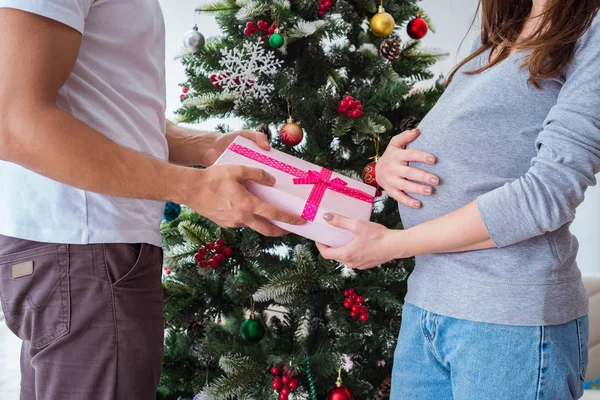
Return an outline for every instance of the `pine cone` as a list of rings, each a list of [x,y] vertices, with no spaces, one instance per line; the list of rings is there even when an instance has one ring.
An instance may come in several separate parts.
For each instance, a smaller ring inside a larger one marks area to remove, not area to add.
[[[263,133],[267,135],[269,142],[271,139],[271,133],[268,124],[263,124],[258,128],[257,127],[256,131]]]
[[[388,400],[390,399],[391,391],[391,376],[388,376],[382,383],[378,394],[376,398],[376,400]]]
[[[409,130],[413,130],[417,128],[419,124],[420,121],[415,117],[414,116],[410,116],[410,117],[405,118],[401,121],[400,126],[400,132],[403,132]]]
[[[401,46],[399,41],[395,39],[385,39],[381,45],[380,50],[380,55],[388,60],[393,63],[399,59],[401,54]]]

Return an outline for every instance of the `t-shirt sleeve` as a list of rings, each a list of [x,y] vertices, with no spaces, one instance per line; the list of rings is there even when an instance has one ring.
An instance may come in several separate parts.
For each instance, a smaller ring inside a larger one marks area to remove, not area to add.
[[[574,219],[576,209],[583,200],[586,189],[596,184],[596,176],[600,171],[600,69],[597,64],[600,57],[600,17],[597,17],[592,26],[577,43],[573,60],[564,73],[565,81],[555,105],[550,111],[536,140],[537,155],[531,161],[531,166],[527,173],[518,179],[479,197],[478,204],[480,214],[491,238],[498,247],[508,246],[557,229]]]
[[[93,0],[0,0],[0,8],[11,8],[20,10],[35,14],[57,21],[75,29],[83,34],[84,30],[85,21]]]

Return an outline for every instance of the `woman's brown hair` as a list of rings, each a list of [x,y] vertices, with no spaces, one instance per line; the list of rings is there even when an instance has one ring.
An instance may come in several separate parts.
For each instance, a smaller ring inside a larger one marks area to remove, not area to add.
[[[483,67],[472,71],[464,72],[468,74],[476,74],[486,70],[502,62],[515,50],[531,52],[523,64],[523,68],[528,68],[530,75],[529,82],[539,89],[539,84],[542,80],[555,77],[561,73],[570,62],[574,54],[576,42],[590,27],[597,12],[600,7],[600,0],[549,0],[545,10],[536,29],[529,38],[519,39],[520,34],[532,10],[532,0],[479,0],[477,14],[481,11],[482,24],[481,29],[481,46],[472,54],[460,63],[451,73],[448,80],[448,84],[460,68],[473,59],[490,49],[499,49],[499,53]]]

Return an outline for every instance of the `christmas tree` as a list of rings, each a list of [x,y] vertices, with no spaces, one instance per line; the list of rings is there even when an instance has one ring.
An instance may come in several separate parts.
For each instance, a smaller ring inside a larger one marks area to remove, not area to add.
[[[158,397],[168,399],[274,399],[381,399],[389,397],[389,382],[407,277],[413,265],[411,260],[399,260],[370,271],[355,271],[320,257],[314,243],[295,235],[269,239],[247,229],[222,229],[186,208],[169,204],[162,229],[166,248],[165,309],[167,331],[164,370]],[[373,0],[222,0],[200,7],[198,11],[213,13],[224,35],[205,41],[199,32],[192,32],[186,37],[189,53],[183,59],[188,79],[183,85],[182,108],[178,111],[181,123],[234,116],[243,119],[247,128],[261,130],[269,135],[273,146],[311,162],[377,186],[372,163],[394,135],[414,127],[440,96],[442,87],[417,90],[414,83],[433,77],[427,69],[438,60],[438,56],[420,48],[419,41],[431,27],[416,0],[389,0],[382,4]],[[389,228],[402,229],[397,203],[383,194],[376,199],[373,219]],[[407,28],[410,40],[400,31]]]

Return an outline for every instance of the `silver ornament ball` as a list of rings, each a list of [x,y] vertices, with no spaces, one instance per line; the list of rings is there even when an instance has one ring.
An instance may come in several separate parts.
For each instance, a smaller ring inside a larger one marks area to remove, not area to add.
[[[445,87],[447,83],[447,80],[443,74],[440,74],[440,75],[436,82],[436,85],[440,87]]]
[[[203,35],[198,31],[198,26],[193,26],[195,27],[184,35],[183,42],[184,47],[187,51],[194,52],[200,50],[205,44],[205,39]]]

